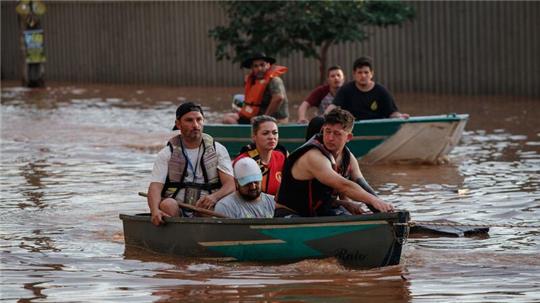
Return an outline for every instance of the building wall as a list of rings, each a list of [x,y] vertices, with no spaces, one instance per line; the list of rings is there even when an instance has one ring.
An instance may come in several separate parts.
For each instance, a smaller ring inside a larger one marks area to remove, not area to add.
[[[400,27],[369,28],[370,40],[360,43],[347,43],[331,47],[328,63],[343,65],[349,78],[353,60],[362,54],[374,57],[376,79],[395,92],[426,92],[460,94],[491,94],[540,96],[540,2],[510,1],[426,1],[422,2],[406,2],[416,7],[417,13],[415,20]],[[130,2],[88,1],[56,2],[46,1],[47,11],[42,20],[47,58],[46,80],[85,82],[157,84],[187,86],[241,86],[243,72],[238,65],[225,61],[216,61],[214,54],[216,44],[208,35],[208,31],[217,25],[227,24],[227,16],[217,1],[177,2]],[[2,1],[1,6],[1,70],[3,79],[20,79],[22,58],[19,48],[19,32],[14,2]],[[278,58],[278,63],[288,66],[290,71],[284,77],[287,87],[294,89],[309,89],[318,84],[318,61],[304,58],[299,52],[287,58]]]

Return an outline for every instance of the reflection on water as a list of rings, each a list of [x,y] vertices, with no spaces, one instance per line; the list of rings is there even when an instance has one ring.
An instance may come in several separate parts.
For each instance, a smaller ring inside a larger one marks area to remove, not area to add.
[[[336,273],[331,271],[325,274],[311,273],[306,274],[295,272],[289,274],[295,278],[290,278],[283,275],[275,275],[276,271],[281,272],[284,268],[266,268],[271,273],[256,271],[246,270],[229,277],[222,277],[207,280],[203,283],[186,286],[166,287],[152,293],[161,298],[156,302],[168,302],[172,299],[204,298],[204,300],[220,302],[286,302],[312,302],[316,301],[327,302],[350,302],[355,298],[370,298],[370,302],[406,302],[410,300],[410,295],[407,287],[408,283],[397,271],[383,271],[372,273],[364,271],[359,274],[352,272]],[[315,268],[321,265],[317,263],[312,263],[309,268]],[[181,276],[171,276],[171,278],[184,278]]]
[[[303,261],[286,265],[261,265],[246,263],[206,263],[190,259],[183,259],[151,253],[131,247],[126,250],[126,258],[150,262],[163,262],[173,266],[156,272],[156,278],[176,281],[177,285],[161,287],[151,294],[161,297],[157,302],[168,302],[173,299],[203,298],[208,301],[225,302],[266,301],[270,302],[297,301],[349,302],[355,298],[365,297],[370,298],[370,302],[406,302],[410,300],[409,281],[404,276],[408,274],[403,266],[394,266],[370,270],[350,270],[343,267],[334,259],[315,260]]]
[[[410,239],[403,252],[402,265],[365,271],[345,269],[332,259],[304,261],[292,264],[264,266],[260,264],[222,263],[160,255],[138,250],[124,250],[119,213],[147,212],[146,202],[135,194],[146,188],[155,153],[169,137],[176,105],[183,100],[201,102],[206,107],[208,120],[216,122],[224,112],[229,111],[231,96],[240,90],[235,88],[206,88],[194,89],[165,87],[55,84],[45,89],[30,90],[17,87],[15,83],[2,83],[0,204],[2,272],[1,299],[8,301],[28,302],[89,301],[156,301],[303,302],[356,302],[360,299],[371,302],[446,302],[450,301],[487,302],[527,302],[540,301],[539,229],[492,227],[488,237],[445,238],[423,237]],[[449,163],[442,165],[378,165],[361,167],[366,177],[383,198],[401,208],[410,210],[413,219],[421,221],[448,219],[465,223],[538,225],[540,206],[540,124],[537,118],[538,99],[483,96],[474,97],[407,94],[396,94],[401,110],[416,115],[456,112],[470,114],[471,118],[461,143],[451,154]],[[290,92],[291,106],[297,106],[308,92]]]
[[[45,169],[47,165],[46,165],[45,161],[41,160],[34,163],[29,163],[21,168],[20,171],[21,175],[26,179],[27,186],[30,190],[23,191],[23,195],[26,196],[28,201],[32,202],[32,204],[26,204],[23,202],[19,203],[20,208],[30,207],[34,207],[43,208],[47,206],[41,201],[44,195],[44,193],[35,189],[43,189],[44,187],[41,181],[42,178],[47,177],[47,174]],[[19,190],[23,190],[22,188]]]

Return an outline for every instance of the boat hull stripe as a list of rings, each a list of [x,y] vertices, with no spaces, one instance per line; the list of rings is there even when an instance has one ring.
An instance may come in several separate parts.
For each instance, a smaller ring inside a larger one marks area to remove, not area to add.
[[[268,240],[253,240],[237,241],[239,240],[231,241],[225,241],[203,242],[197,242],[201,245],[210,247],[215,246],[227,246],[248,245],[257,245],[276,244],[280,244],[285,243],[285,241],[277,239],[272,239]]]
[[[317,227],[341,226],[367,225],[375,225],[388,224],[388,222],[384,220],[377,220],[375,221],[366,221],[350,222],[352,221],[344,222],[339,222],[317,223],[300,224],[280,225],[253,225],[249,227],[252,229],[277,229],[294,228]]]

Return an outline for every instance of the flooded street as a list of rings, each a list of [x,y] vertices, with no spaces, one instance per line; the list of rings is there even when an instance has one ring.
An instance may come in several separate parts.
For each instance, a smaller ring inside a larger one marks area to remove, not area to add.
[[[423,237],[408,239],[400,265],[370,270],[353,270],[345,268],[332,259],[304,261],[292,264],[264,266],[260,264],[212,262],[160,255],[134,249],[125,251],[120,214],[148,212],[145,199],[137,196],[137,192],[146,191],[155,155],[170,136],[176,107],[183,100],[201,102],[206,108],[208,121],[215,122],[231,108],[231,97],[241,88],[197,88],[96,85],[50,83],[46,89],[31,90],[22,88],[15,82],[2,82],[1,103],[1,204],[1,299],[10,302],[167,302],[173,300],[187,302],[540,302],[540,228],[492,227],[488,237],[435,238]],[[540,225],[540,123],[538,119],[540,100],[532,98],[443,96],[423,94],[397,94],[396,99],[401,111],[416,115],[452,113],[469,113],[471,117],[461,142],[450,155],[449,165],[378,165],[361,167],[368,180],[386,201],[392,202],[397,208],[409,210],[413,219],[420,221],[447,219],[465,223],[496,225]],[[291,114],[296,114],[296,108],[308,92],[289,92]]]

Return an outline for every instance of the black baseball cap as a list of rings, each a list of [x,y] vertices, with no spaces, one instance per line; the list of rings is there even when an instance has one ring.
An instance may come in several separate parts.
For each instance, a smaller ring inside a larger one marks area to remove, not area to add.
[[[190,112],[195,111],[199,112],[204,116],[203,110],[202,110],[201,106],[196,104],[192,102],[187,102],[182,104],[177,108],[176,113],[176,119],[178,120],[184,115]],[[177,130],[176,123],[172,129],[173,130]]]

